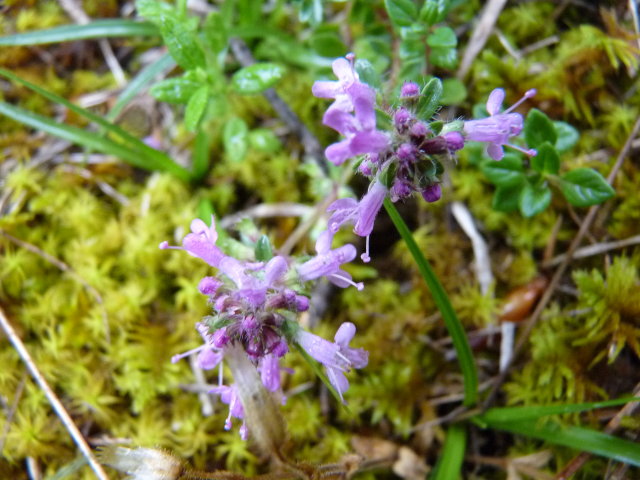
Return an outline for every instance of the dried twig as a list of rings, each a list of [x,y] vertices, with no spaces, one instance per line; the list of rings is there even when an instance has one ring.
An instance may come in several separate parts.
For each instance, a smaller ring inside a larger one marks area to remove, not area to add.
[[[513,364],[513,360],[519,355],[528,339],[531,332],[538,322],[541,317],[542,313],[548,304],[563,275],[570,263],[577,248],[585,236],[596,216],[599,209],[599,205],[595,205],[590,208],[581,225],[578,232],[571,243],[562,262],[555,273],[543,295],[525,326],[523,331],[518,341],[511,361],[507,367],[498,377],[491,391],[483,404],[484,409],[488,408],[494,401],[500,388],[510,373],[510,368]],[[638,119],[618,156],[614,165],[607,178],[607,183],[612,184],[625,159],[631,148],[633,141],[640,130],[640,119]]]
[[[96,475],[99,480],[108,480],[108,477],[99,462],[98,462],[86,441],[61,402],[39,370],[25,346],[7,319],[4,312],[0,306],[0,324],[22,360],[25,364],[33,377],[44,393],[52,407],[70,434],[74,441]]]
[[[573,255],[574,259],[584,258],[605,253],[609,251],[626,247],[640,244],[640,235],[636,235],[622,240],[609,242],[603,242],[581,248],[575,251]],[[543,263],[543,268],[545,268],[557,265],[563,262],[566,258],[566,254],[562,254],[555,257],[547,262]]]
[[[315,209],[307,205],[289,202],[283,202],[281,203],[259,204],[224,217],[220,220],[219,225],[225,229],[230,227],[244,218],[260,218],[283,217],[302,217],[310,215]]]
[[[327,166],[324,160],[324,156],[323,149],[318,140],[275,91],[271,88],[262,92],[278,115],[292,131],[300,137],[305,150],[306,155],[314,160],[319,166],[324,174],[328,174]],[[246,66],[252,65],[255,61],[250,51],[244,42],[238,38],[231,38],[230,43],[231,49],[234,55],[241,65]]]
[[[492,31],[499,15],[506,3],[506,0],[489,0],[484,9],[481,17],[474,29],[457,73],[457,77],[462,80],[469,71],[474,60],[482,50]]]
[[[109,42],[105,39],[99,39],[98,43],[106,62],[110,69],[119,87],[126,85],[126,77],[123,70],[118,61]],[[75,0],[59,0],[60,4],[67,14],[78,24],[83,25],[90,23],[91,19],[82,8]]]

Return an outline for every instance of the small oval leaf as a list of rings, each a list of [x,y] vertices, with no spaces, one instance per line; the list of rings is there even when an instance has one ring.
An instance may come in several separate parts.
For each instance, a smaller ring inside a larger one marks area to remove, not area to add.
[[[276,84],[280,79],[284,73],[284,67],[273,63],[255,63],[257,64],[242,68],[233,75],[232,82],[232,86],[238,93],[245,94],[255,94],[260,93]]]
[[[561,181],[560,185],[562,192],[569,203],[575,206],[584,207],[595,205],[601,203],[615,195],[614,190],[600,173],[592,169],[586,168],[578,168],[561,176]]]

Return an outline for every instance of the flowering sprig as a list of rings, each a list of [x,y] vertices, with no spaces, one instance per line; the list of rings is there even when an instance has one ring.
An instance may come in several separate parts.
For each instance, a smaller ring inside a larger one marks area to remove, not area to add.
[[[387,133],[376,129],[375,90],[360,81],[354,67],[354,54],[333,61],[333,69],[338,81],[317,81],[311,90],[316,97],[335,99],[323,117],[323,123],[347,137],[328,147],[325,152],[328,160],[339,166],[349,158],[360,156],[358,171],[370,180],[370,187],[359,202],[352,199],[338,199],[326,209],[331,213],[328,229],[332,236],[343,224],[352,223],[356,234],[366,238],[366,247],[361,257],[364,262],[369,262],[369,239],[375,219],[386,197],[395,203],[418,192],[426,202],[436,202],[442,196],[441,177],[444,170],[441,160],[450,157],[465,146],[466,141],[479,141],[488,143],[487,152],[496,161],[504,156],[503,147],[508,146],[519,150],[530,156],[536,155],[536,151],[522,149],[509,143],[511,137],[518,135],[522,131],[523,117],[512,111],[525,100],[535,95],[535,90],[528,90],[522,99],[504,112],[499,112],[506,93],[501,89],[494,89],[487,102],[488,118],[467,121],[433,122],[421,117],[427,88],[421,90],[417,83],[407,82],[402,86],[396,108],[389,112],[393,127]]]
[[[195,325],[204,341],[202,346],[172,357],[174,362],[197,352],[197,364],[204,369],[220,368],[223,360],[240,349],[260,375],[260,381],[267,391],[282,395],[280,359],[288,352],[290,343],[295,342],[326,367],[329,380],[341,399],[348,386],[344,373],[351,368],[363,368],[367,363],[367,352],[347,347],[355,332],[355,325],[348,323],[339,328],[334,344],[305,331],[297,325],[296,318],[299,313],[309,309],[309,298],[301,292],[302,284],[324,276],[339,287],[355,286],[361,290],[362,285],[353,283],[349,274],[341,269],[341,265],[355,259],[356,249],[350,244],[331,250],[331,234],[321,235],[316,245],[317,255],[303,263],[277,254],[267,261],[247,261],[228,256],[216,245],[217,237],[213,216],[209,227],[200,218],[191,222],[191,232],[184,237],[181,248],[162,241],[159,248],[184,250],[217,269],[216,275],[204,277],[199,284],[199,291],[208,297],[213,313]],[[232,428],[232,418],[244,420],[239,434],[245,439],[249,433],[244,421],[246,413],[242,393],[248,387],[238,384],[224,385],[221,370],[218,385],[210,391],[219,395],[223,402],[229,405],[229,415],[225,423],[226,430]]]

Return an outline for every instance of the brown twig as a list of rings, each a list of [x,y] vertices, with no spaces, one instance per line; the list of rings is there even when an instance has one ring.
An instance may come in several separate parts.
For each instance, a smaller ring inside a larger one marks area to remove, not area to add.
[[[571,243],[565,255],[565,257],[552,278],[548,286],[523,330],[517,343],[513,356],[504,371],[500,373],[493,387],[483,405],[483,409],[489,408],[494,401],[499,390],[505,381],[509,374],[514,361],[521,352],[525,344],[528,340],[530,333],[537,324],[544,310],[548,304],[563,275],[571,262],[574,253],[586,234],[599,210],[599,206],[595,205],[590,208],[581,225],[578,232]],[[618,156],[614,165],[607,178],[607,183],[612,184],[626,157],[631,148],[633,141],[640,130],[640,119],[638,119]]]
[[[472,33],[458,70],[457,75],[458,79],[463,79],[469,71],[474,60],[482,50],[492,31],[499,15],[506,3],[506,0],[489,0],[486,5],[481,16]]]
[[[52,407],[62,422],[81,452],[96,475],[99,480],[109,480],[107,475],[100,464],[95,457],[86,441],[61,402],[37,367],[33,359],[20,338],[7,319],[1,307],[0,308],[0,324],[22,360],[33,377],[44,393]]]
[[[328,169],[324,157],[324,151],[320,143],[313,133],[307,128],[295,113],[289,107],[276,92],[272,87],[264,91],[263,94],[281,119],[285,122],[289,129],[299,136],[302,142],[306,155],[315,161],[326,176],[328,173]],[[256,62],[244,41],[238,38],[231,38],[230,43],[231,49],[234,55],[241,65],[246,66],[250,66]]]
[[[123,70],[118,61],[109,42],[104,38],[97,41],[106,62],[113,75],[115,80],[119,87],[123,87],[126,83],[126,77]],[[59,0],[60,5],[71,18],[78,24],[83,25],[90,23],[91,19],[82,8],[75,0]]]

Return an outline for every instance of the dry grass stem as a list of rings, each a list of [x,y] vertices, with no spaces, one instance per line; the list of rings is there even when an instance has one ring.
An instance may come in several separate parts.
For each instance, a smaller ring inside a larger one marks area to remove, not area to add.
[[[33,377],[42,390],[49,402],[94,472],[99,480],[109,480],[107,475],[100,464],[95,457],[88,444],[61,402],[39,370],[25,346],[9,322],[5,315],[4,311],[0,307],[0,324],[22,360]]]

